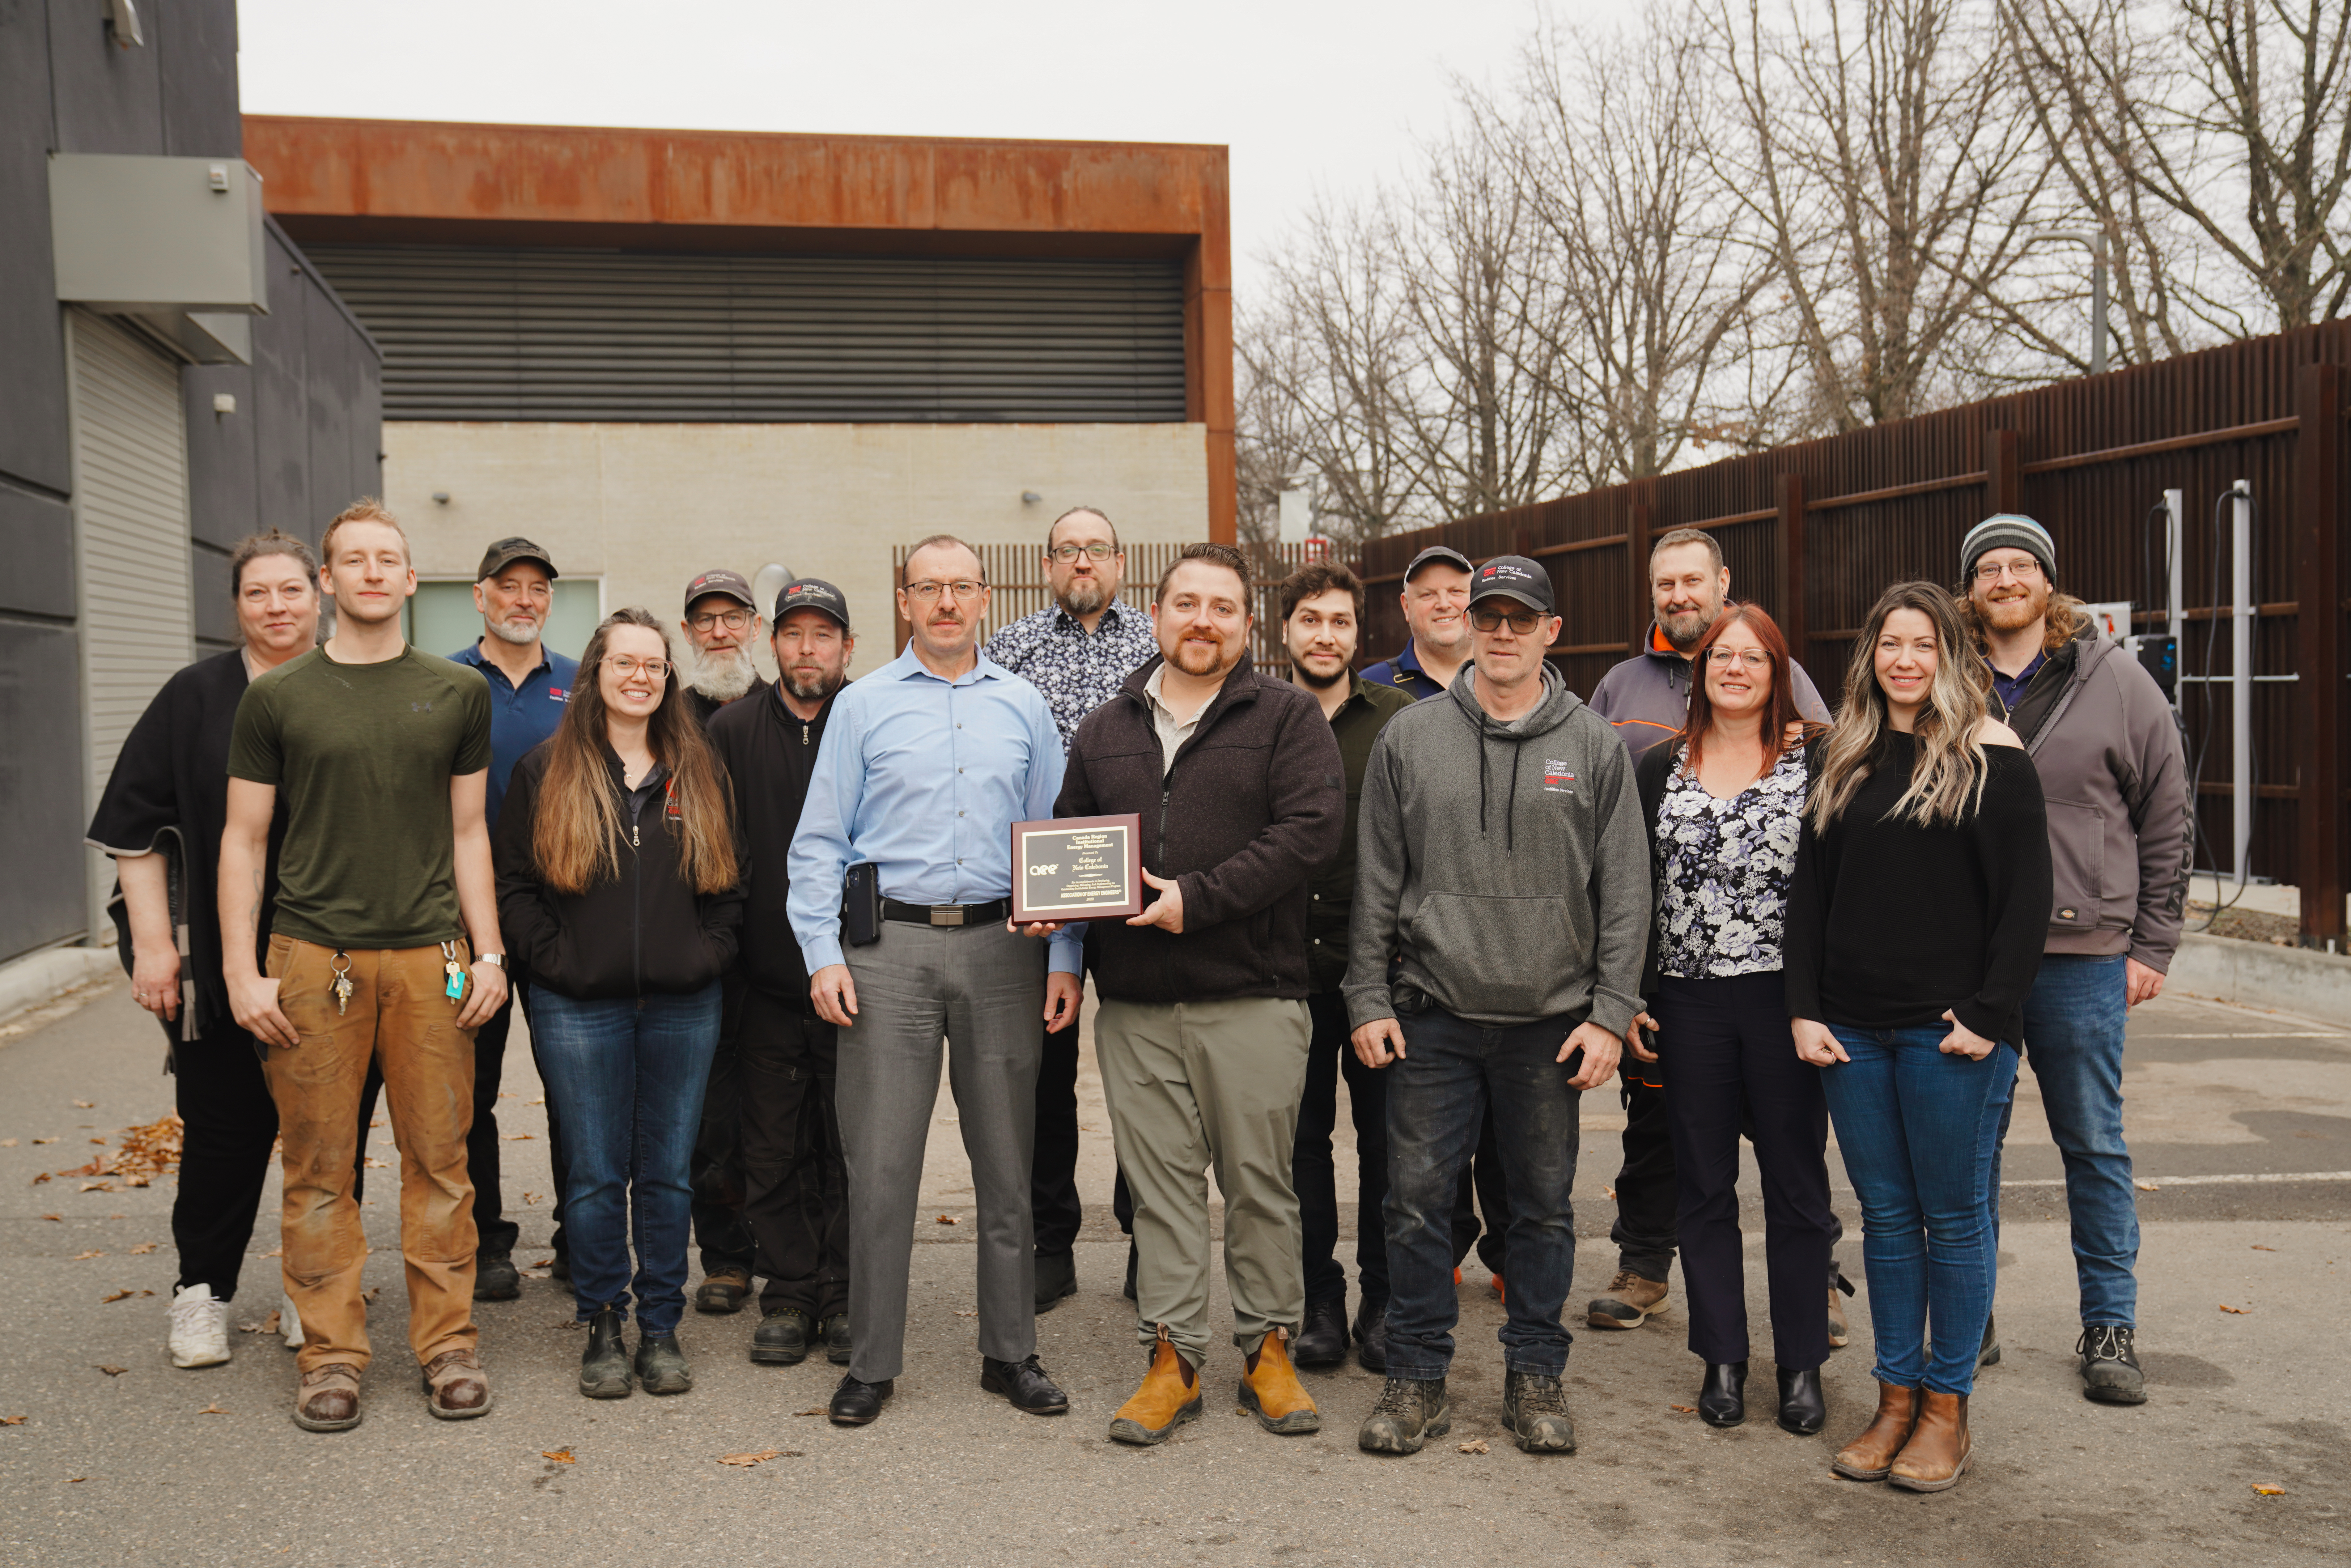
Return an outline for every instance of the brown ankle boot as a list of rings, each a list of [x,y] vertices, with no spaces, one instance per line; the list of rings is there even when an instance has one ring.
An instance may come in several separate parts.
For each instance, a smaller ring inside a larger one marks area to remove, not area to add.
[[[1257,1352],[1249,1356],[1238,1390],[1239,1404],[1269,1432],[1288,1435],[1318,1432],[1321,1423],[1318,1410],[1298,1379],[1287,1351],[1287,1329],[1277,1328],[1265,1334]]]
[[[1869,1427],[1837,1452],[1831,1466],[1834,1473],[1858,1480],[1871,1481],[1887,1479],[1894,1459],[1910,1437],[1918,1419],[1919,1390],[1880,1382],[1877,1410]]]
[[[1910,1438],[1892,1462],[1888,1480],[1894,1486],[1919,1492],[1941,1491],[1955,1485],[1966,1469],[1972,1450],[1968,1425],[1968,1396],[1928,1390],[1923,1392],[1922,1410]]]
[[[1115,1441],[1147,1446],[1164,1442],[1180,1424],[1198,1418],[1204,1405],[1196,1373],[1163,1332],[1154,1349],[1151,1367],[1134,1395],[1114,1414],[1107,1435]]]

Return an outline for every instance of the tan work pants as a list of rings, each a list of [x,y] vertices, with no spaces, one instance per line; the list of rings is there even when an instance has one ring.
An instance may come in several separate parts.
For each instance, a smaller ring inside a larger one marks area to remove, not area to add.
[[[394,950],[338,950],[277,935],[270,939],[266,973],[280,981],[278,1003],[301,1041],[295,1049],[269,1046],[264,1070],[279,1113],[283,1148],[283,1276],[305,1335],[297,1361],[303,1371],[337,1362],[364,1369],[371,1357],[360,1280],[367,1248],[352,1191],[359,1104],[371,1059],[379,1062],[396,1145],[401,1155],[401,1236],[409,1302],[409,1338],[420,1365],[448,1350],[475,1348],[478,1338],[471,1309],[477,1245],[465,1145],[472,1118],[473,1032],[455,1024],[461,1003],[445,995],[444,956],[438,946]],[[331,989],[339,967],[353,988],[340,1011]],[[470,949],[460,940],[456,961],[470,965]]]

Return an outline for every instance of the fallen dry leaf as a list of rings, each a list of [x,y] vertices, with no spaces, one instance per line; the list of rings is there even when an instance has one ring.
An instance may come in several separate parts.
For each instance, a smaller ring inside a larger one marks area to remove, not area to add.
[[[772,1448],[764,1450],[720,1456],[716,1461],[725,1465],[745,1468],[752,1467],[780,1456],[781,1450]]]
[[[20,1415],[12,1416],[0,1417],[0,1426],[20,1426],[26,1423],[28,1418],[25,1416]]]
[[[555,1463],[567,1464],[576,1463],[575,1458],[570,1449],[567,1448],[563,1449],[541,1451],[541,1457]]]
[[[1668,1408],[1680,1413],[1696,1413],[1696,1407],[1678,1404],[1671,1404]]]
[[[2146,1181],[2135,1181],[2134,1185],[2138,1191],[2154,1192],[2160,1190],[2158,1185],[2153,1182]]]
[[[114,1191],[111,1182],[103,1180],[83,1182],[79,1190],[86,1193],[92,1191]]]
[[[157,1244],[152,1242],[137,1244],[129,1249],[130,1255],[145,1255],[150,1254],[157,1250]]]
[[[13,1137],[4,1139],[0,1139],[0,1147],[14,1147],[18,1146],[19,1140]]]
[[[69,1478],[66,1478],[68,1484],[78,1484],[86,1480],[87,1477],[73,1477]]]
[[[35,1176],[29,1185],[39,1185],[47,1183],[53,1179],[51,1173],[44,1172]]]
[[[540,1195],[526,1191],[522,1196],[527,1206],[534,1206],[540,1201]]]
[[[504,1135],[503,1141],[533,1141],[535,1135],[528,1133],[519,1133]]]
[[[225,1415],[230,1413],[215,1403],[209,1404],[195,1413],[201,1415]]]
[[[958,1309],[956,1313],[958,1317],[976,1318],[979,1315],[976,1309],[967,1311]]]
[[[825,1415],[827,1411],[822,1407],[811,1407],[811,1408],[792,1413],[796,1416],[816,1416]]]
[[[56,1137],[36,1137],[30,1141],[35,1146],[55,1143],[60,1140]]]
[[[1465,1454],[1488,1454],[1490,1450],[1488,1443],[1482,1437],[1463,1442],[1458,1445],[1458,1451]]]
[[[363,1168],[375,1169],[390,1168],[388,1163],[373,1155],[366,1155],[363,1161]]]
[[[2283,1495],[2285,1490],[2275,1482],[2252,1482],[2252,1490],[2257,1494],[2266,1496]]]
[[[555,1258],[551,1257],[539,1260],[530,1265],[531,1268],[544,1270],[551,1268],[555,1261]]]
[[[95,1108],[95,1103],[78,1099],[75,1099],[70,1103],[80,1108]]]
[[[239,1324],[240,1332],[250,1333],[274,1333],[278,1332],[280,1316],[278,1312],[273,1311],[266,1319],[260,1322],[250,1322]]]
[[[108,1142],[105,1138],[94,1137],[89,1140],[90,1144],[102,1146]]]
[[[2240,1308],[2221,1302],[2219,1307],[2220,1312],[2235,1315],[2250,1315],[2250,1310]]]
[[[138,1290],[124,1289],[101,1298],[101,1305],[133,1297],[152,1297],[156,1293],[151,1290]]]
[[[382,1286],[376,1286],[369,1289],[362,1293],[362,1301],[371,1304],[377,1301],[381,1294]]]
[[[93,1364],[96,1369],[110,1377],[116,1377],[121,1375],[129,1369],[122,1366],[101,1364]]]
[[[955,1225],[958,1223],[956,1218],[946,1215],[939,1215],[936,1218],[936,1223],[943,1225]]]
[[[61,1222],[62,1216],[56,1214],[45,1214],[39,1218],[46,1221]]]
[[[93,1249],[83,1251],[73,1256],[69,1260],[79,1261],[104,1256],[103,1251]]]
[[[2275,1248],[2261,1244],[2252,1244],[2251,1249],[2271,1252],[2277,1251]]]

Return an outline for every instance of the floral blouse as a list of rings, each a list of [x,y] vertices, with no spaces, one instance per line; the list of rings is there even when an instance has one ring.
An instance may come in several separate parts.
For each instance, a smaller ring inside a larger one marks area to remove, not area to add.
[[[1729,800],[1715,800],[1685,766],[1677,763],[1659,808],[1655,851],[1658,883],[1658,972],[1685,979],[1780,971],[1787,893],[1794,864],[1808,780],[1803,747],[1783,750],[1772,769]]]

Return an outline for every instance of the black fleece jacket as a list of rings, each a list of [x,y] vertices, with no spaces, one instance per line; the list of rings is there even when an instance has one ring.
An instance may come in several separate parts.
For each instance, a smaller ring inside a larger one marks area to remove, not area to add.
[[[788,917],[788,855],[805,803],[814,764],[838,692],[825,701],[814,718],[803,721],[786,709],[778,689],[771,686],[722,707],[709,719],[706,734],[728,769],[737,830],[748,847],[750,872],[741,928],[740,969],[744,977],[765,991],[805,1003],[810,977]]]
[[[736,956],[744,897],[742,883],[717,894],[698,894],[682,875],[666,769],[659,765],[634,791],[624,787],[620,759],[606,747],[605,758],[624,830],[618,880],[601,880],[579,895],[560,894],[541,881],[532,847],[536,810],[551,749],[544,743],[524,757],[513,771],[493,842],[500,924],[511,962],[530,984],[579,1001],[694,992],[717,977]],[[737,859],[747,877],[749,860],[737,832]]]
[[[1155,658],[1131,675],[1116,695],[1086,717],[1071,740],[1057,817],[1136,813],[1142,818],[1143,865],[1155,875],[1176,879],[1184,902],[1183,934],[1100,920],[1089,924],[1085,950],[1103,998],[1157,1004],[1255,997],[1302,998],[1309,994],[1308,881],[1343,845],[1346,809],[1341,749],[1317,700],[1290,683],[1255,672],[1245,654],[1166,768],[1144,687],[1161,661]]]

